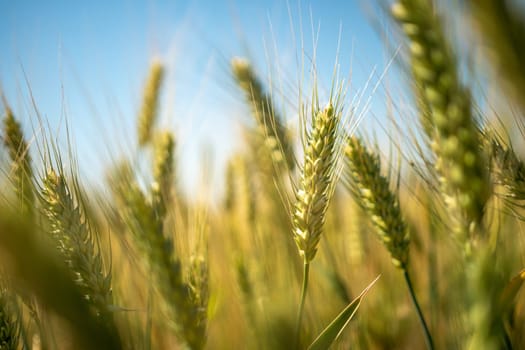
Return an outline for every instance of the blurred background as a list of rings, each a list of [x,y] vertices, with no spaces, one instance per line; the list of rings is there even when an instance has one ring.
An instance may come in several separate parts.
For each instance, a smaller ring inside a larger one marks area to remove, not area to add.
[[[297,96],[300,76],[308,73],[314,59],[321,78],[320,86],[326,96],[337,57],[341,77],[351,78],[350,97],[362,91],[370,79],[365,101],[394,54],[383,47],[380,31],[382,19],[377,9],[362,1],[334,1],[329,4],[318,1],[238,1],[234,0],[156,1],[22,1],[0,1],[0,45],[4,48],[0,63],[0,87],[25,127],[38,129],[38,122],[34,119],[35,109],[62,141],[58,143],[66,147],[64,127],[67,121],[80,162],[80,173],[96,184],[106,164],[120,153],[132,152],[134,132],[144,84],[151,60],[160,59],[168,67],[161,100],[160,125],[175,129],[177,137],[182,186],[187,191],[192,191],[201,179],[203,159],[213,174],[222,174],[225,160],[235,147],[240,147],[239,124],[250,120],[247,109],[230,74],[230,60],[236,56],[248,57],[266,85],[270,86],[288,123],[297,123]],[[384,115],[384,99],[377,90],[371,101],[371,115]],[[211,181],[223,182],[218,175],[211,177]]]

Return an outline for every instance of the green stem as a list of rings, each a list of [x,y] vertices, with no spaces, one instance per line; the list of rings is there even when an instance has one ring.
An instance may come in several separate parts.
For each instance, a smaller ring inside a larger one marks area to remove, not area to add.
[[[300,343],[300,334],[302,321],[307,290],[309,278],[309,270],[310,264],[308,260],[304,260],[303,269],[303,276],[300,301],[299,309],[297,317],[296,325],[295,338],[295,348],[297,349]]]
[[[430,318],[429,322],[432,329],[435,329],[438,323],[438,312],[436,312],[438,305],[439,301],[438,274],[437,248],[436,233],[432,226],[430,229],[430,243],[428,249],[428,260],[429,286],[430,314]],[[435,220],[433,217],[431,220]]]
[[[406,283],[409,290],[412,301],[415,307],[422,327],[424,331],[426,344],[427,345],[427,349],[432,350],[434,349],[434,345],[432,337],[426,322],[424,318],[423,314],[416,297],[411,280],[409,276],[408,271],[404,268],[403,272]]]

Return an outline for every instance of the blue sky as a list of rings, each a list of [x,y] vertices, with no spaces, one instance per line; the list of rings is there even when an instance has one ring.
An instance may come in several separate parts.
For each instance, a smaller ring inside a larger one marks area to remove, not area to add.
[[[0,86],[14,110],[30,131],[30,125],[36,125],[35,112],[31,106],[30,91],[41,115],[56,133],[64,124],[64,117],[68,120],[77,150],[82,173],[91,179],[101,178],[103,166],[119,153],[133,148],[136,116],[141,102],[142,88],[151,60],[157,56],[169,67],[162,100],[160,125],[175,129],[179,143],[180,168],[186,168],[184,184],[193,186],[201,171],[199,167],[203,148],[210,151],[216,164],[221,164],[231,151],[240,146],[238,125],[246,118],[246,109],[229,75],[228,61],[235,56],[248,56],[265,79],[271,74],[276,85],[281,78],[284,87],[292,88],[296,84],[297,58],[301,56],[299,37],[305,38],[304,56],[308,62],[313,54],[311,23],[319,30],[316,61],[321,77],[321,86],[328,89],[341,31],[340,61],[342,74],[346,76],[352,62],[352,85],[354,90],[363,86],[375,66],[381,72],[389,58],[365,13],[365,2],[357,0],[324,2],[320,1],[242,1],[238,0],[150,1],[57,1],[1,0],[0,45],[4,50],[0,59]],[[297,92],[284,89],[282,94],[292,98]],[[372,104],[377,111],[382,109],[380,102]]]

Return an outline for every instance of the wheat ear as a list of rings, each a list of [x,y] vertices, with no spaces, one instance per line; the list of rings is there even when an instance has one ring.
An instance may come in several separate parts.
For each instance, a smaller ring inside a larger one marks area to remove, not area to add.
[[[315,257],[320,239],[322,234],[328,205],[331,198],[336,167],[336,160],[340,115],[333,105],[329,104],[325,109],[316,111],[313,116],[312,128],[307,137],[304,158],[299,185],[295,193],[295,204],[293,210],[293,233],[300,254],[304,259],[305,263],[309,263]]]
[[[300,342],[300,333],[302,318],[308,285],[310,261],[315,257],[322,234],[328,206],[333,193],[337,172],[337,156],[339,152],[339,143],[341,112],[331,102],[323,109],[313,108],[311,129],[306,132],[306,140],[304,146],[304,159],[301,170],[300,180],[295,192],[295,201],[292,214],[292,223],[293,235],[300,254],[303,259],[303,280],[301,290],[300,303],[296,325],[295,341],[297,346]]]
[[[293,152],[293,147],[286,128],[281,117],[278,113],[270,95],[264,92],[262,84],[256,75],[248,61],[242,58],[234,58],[231,63],[232,71],[236,82],[243,91],[250,106],[257,123],[257,134],[263,141],[264,146],[273,161],[277,164],[280,169],[284,166],[291,170],[295,167],[295,160]]]
[[[62,255],[74,277],[75,281],[88,301],[102,321],[113,326],[112,307],[111,275],[104,272],[102,258],[95,244],[92,230],[81,208],[80,199],[73,192],[62,174],[50,169],[44,177],[41,191],[39,195],[43,211],[49,226],[49,233]]]
[[[8,151],[12,163],[14,187],[20,202],[23,213],[31,213],[34,203],[34,194],[33,190],[31,158],[29,152],[28,144],[25,140],[21,126],[14,116],[12,111],[4,100],[5,108],[5,112],[3,136],[3,142]]]
[[[158,112],[158,106],[161,87],[164,74],[164,66],[158,61],[154,61],[151,66],[148,79],[144,89],[142,105],[138,120],[138,135],[139,145],[143,146],[147,144],[151,141],[152,135]]]
[[[381,172],[379,156],[368,151],[359,138],[349,136],[345,150],[348,183],[358,202],[371,219],[382,242],[390,253],[394,265],[405,270],[408,264],[410,237],[407,225],[401,214],[398,196],[391,191],[389,181]]]
[[[401,0],[392,5],[392,14],[400,24],[410,43],[410,57],[415,80],[422,92],[423,106],[429,106],[431,117],[432,146],[437,159],[435,167],[439,175],[445,199],[453,221],[454,230],[461,241],[468,242],[469,238],[473,238],[483,216],[484,206],[489,196],[490,188],[488,181],[487,164],[480,150],[479,132],[472,114],[469,92],[460,82],[456,63],[445,37],[439,19],[435,14],[431,0]],[[429,112],[422,109],[422,113]]]

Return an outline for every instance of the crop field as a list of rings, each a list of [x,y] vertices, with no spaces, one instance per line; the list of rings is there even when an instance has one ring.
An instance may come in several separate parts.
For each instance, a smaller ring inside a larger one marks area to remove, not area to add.
[[[240,133],[242,145],[229,154],[218,181],[206,181],[206,174],[191,175],[204,179],[193,195],[183,188],[181,177],[187,170],[180,160],[178,131],[158,122],[169,65],[162,59],[152,57],[133,119],[132,151],[115,152],[95,187],[78,171],[91,165],[79,155],[67,120],[60,129],[67,142],[58,141],[56,130],[35,110],[30,129],[11,100],[0,89],[2,113],[0,155],[0,349],[467,349],[472,350],[525,349],[525,172],[525,7],[516,0],[459,0],[464,16],[452,16],[447,10],[449,1],[425,0],[378,1],[387,19],[389,69],[399,70],[408,100],[396,100],[396,93],[385,102],[386,137],[380,138],[362,122],[370,110],[366,95],[350,96],[349,82],[337,64],[350,58],[337,56],[332,77],[323,77],[314,57],[302,57],[297,91],[286,93],[289,108],[282,108],[281,94],[250,59],[239,56],[227,57],[230,89],[246,109]],[[298,122],[289,121],[290,109]],[[328,89],[319,82],[330,81]]]

